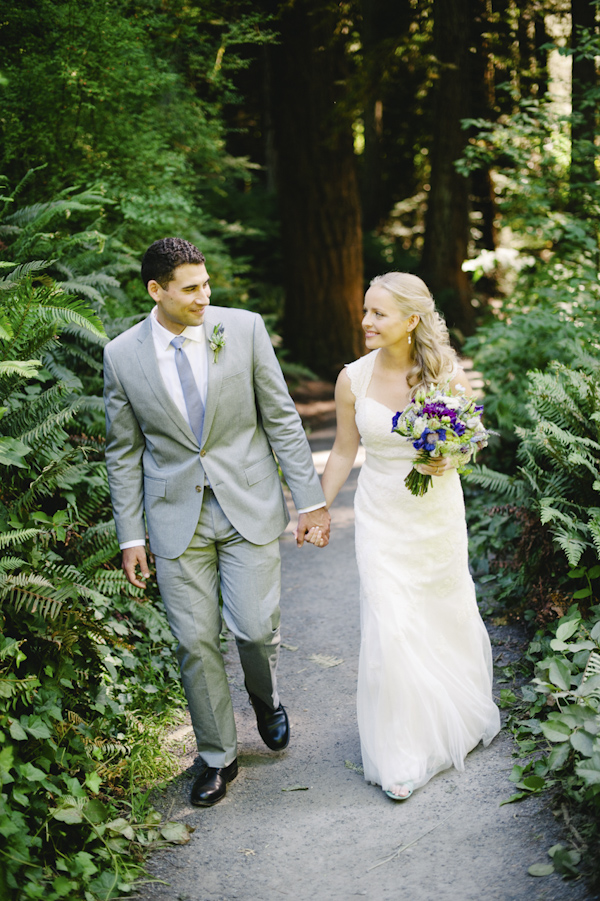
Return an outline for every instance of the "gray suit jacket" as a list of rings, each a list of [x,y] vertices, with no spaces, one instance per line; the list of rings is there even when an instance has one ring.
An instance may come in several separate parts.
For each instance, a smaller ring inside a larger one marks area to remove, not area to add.
[[[253,544],[266,544],[282,533],[289,519],[273,451],[277,457],[297,509],[325,503],[302,424],[291,399],[261,316],[244,310],[208,306],[204,317],[207,342],[216,324],[223,323],[226,342],[215,363],[209,350],[207,395],[201,448],[188,424],[168,394],[158,368],[149,317],[110,342],[104,350],[105,399],[107,432],[106,459],[118,539],[121,543],[145,536],[144,511],[152,553],[169,558],[178,557],[189,545],[198,522],[206,474],[220,506],[236,530]]]

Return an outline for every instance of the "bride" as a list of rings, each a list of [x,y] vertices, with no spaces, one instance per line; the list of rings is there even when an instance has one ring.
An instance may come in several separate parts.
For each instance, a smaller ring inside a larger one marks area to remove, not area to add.
[[[329,508],[351,471],[361,439],[367,453],[355,495],[356,550],[361,592],[361,640],[358,681],[357,711],[365,779],[381,787],[393,800],[404,800],[436,774],[452,765],[462,771],[465,757],[481,740],[486,746],[500,729],[499,712],[492,698],[492,657],[489,639],[477,607],[473,582],[469,573],[464,502],[456,461],[444,456],[418,468],[436,477],[424,497],[413,496],[403,483],[417,453],[410,442],[391,431],[394,412],[403,410],[420,387],[441,386],[452,392],[460,386],[470,395],[471,387],[449,343],[447,329],[425,284],[414,275],[392,272],[374,279],[365,297],[363,326],[368,354],[348,365],[339,375],[336,386],[337,436],[321,482]],[[318,528],[307,536],[314,545],[324,543]]]

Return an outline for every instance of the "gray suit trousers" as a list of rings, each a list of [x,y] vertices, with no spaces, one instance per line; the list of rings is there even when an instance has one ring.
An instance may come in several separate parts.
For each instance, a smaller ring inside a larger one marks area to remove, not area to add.
[[[275,709],[279,704],[276,676],[279,647],[280,556],[278,539],[264,545],[254,545],[243,538],[226,518],[211,489],[205,488],[198,525],[191,543],[181,556],[174,559],[155,556],[158,583],[171,628],[178,642],[178,658],[200,756],[211,767],[225,767],[237,757],[237,738],[231,698],[220,647],[221,613],[219,607],[219,584],[221,588],[224,622],[235,637],[248,691]]]

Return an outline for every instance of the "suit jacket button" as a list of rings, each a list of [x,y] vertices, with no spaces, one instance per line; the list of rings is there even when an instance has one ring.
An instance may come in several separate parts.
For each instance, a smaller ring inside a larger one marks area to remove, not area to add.
[[[206,450],[202,449],[200,452],[200,456],[203,457],[206,455]]]
[[[200,493],[202,490],[202,486],[198,485],[196,485],[195,488],[196,492]]]

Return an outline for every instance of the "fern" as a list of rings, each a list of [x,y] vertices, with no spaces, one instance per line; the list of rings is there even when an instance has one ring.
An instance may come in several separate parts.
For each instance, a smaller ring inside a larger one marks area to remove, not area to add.
[[[517,501],[522,497],[523,491],[523,487],[521,482],[513,476],[491,470],[485,466],[477,465],[472,467],[468,477],[471,481],[492,493],[498,494],[512,500]]]
[[[22,379],[27,380],[33,379],[37,376],[42,364],[41,360],[16,361],[8,360],[6,361],[0,361],[0,377],[4,376],[17,375]]]
[[[533,425],[517,430],[521,441],[518,454],[521,465],[520,470],[531,504],[537,509],[541,524],[549,525],[553,538],[571,566],[578,564],[584,555],[590,567],[600,560],[600,520],[596,506],[598,491],[597,484],[600,471],[600,444],[597,424],[600,417],[600,380],[596,372],[588,373],[574,370],[555,362],[546,373],[532,373],[528,408]]]
[[[35,528],[27,528],[8,532],[0,533],[0,550],[10,547],[18,546],[29,541],[37,536],[42,534],[42,530]]]

